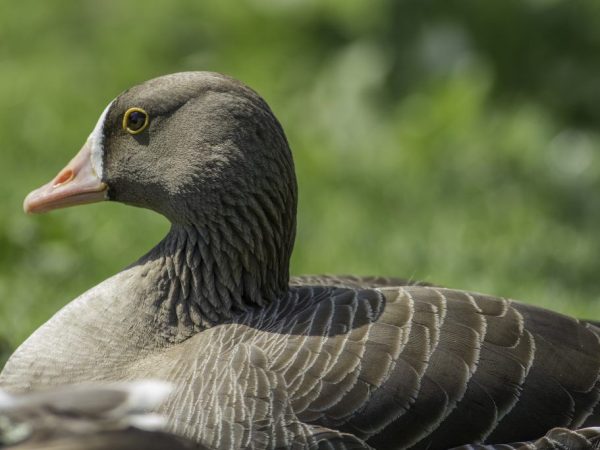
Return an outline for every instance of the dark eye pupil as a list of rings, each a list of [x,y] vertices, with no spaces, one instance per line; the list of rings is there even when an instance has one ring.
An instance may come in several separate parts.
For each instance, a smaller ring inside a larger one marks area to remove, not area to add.
[[[143,126],[145,122],[146,116],[144,113],[137,111],[133,111],[128,117],[127,124],[128,128],[134,131],[138,130]]]

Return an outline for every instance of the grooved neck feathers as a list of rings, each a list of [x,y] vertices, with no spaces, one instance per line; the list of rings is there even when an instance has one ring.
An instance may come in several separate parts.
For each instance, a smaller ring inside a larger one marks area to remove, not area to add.
[[[280,231],[267,227],[260,229],[257,217],[247,216],[245,224],[240,217],[223,215],[221,223],[205,223],[201,225],[181,225],[173,224],[169,233],[140,263],[145,264],[152,260],[159,263],[159,282],[165,287],[156,291],[158,295],[154,302],[159,311],[159,321],[171,330],[168,339],[178,341],[185,339],[197,332],[230,320],[235,316],[255,307],[264,307],[287,293],[289,278],[288,264],[291,245],[279,242]]]

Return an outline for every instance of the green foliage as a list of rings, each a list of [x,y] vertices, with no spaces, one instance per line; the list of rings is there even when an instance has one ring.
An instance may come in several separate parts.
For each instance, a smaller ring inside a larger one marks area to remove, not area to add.
[[[25,0],[4,5],[0,22],[0,340],[14,347],[69,300],[127,265],[151,247],[169,228],[165,220],[149,212],[107,203],[27,217],[20,210],[25,193],[51,178],[82,145],[105,105],[124,88],[157,75],[184,70],[213,70],[228,73],[248,83],[265,97],[283,123],[294,151],[300,184],[299,224],[293,273],[347,273],[396,275],[516,298],[572,314],[600,319],[600,236],[596,230],[600,219],[600,81],[600,5],[595,0],[508,0],[489,2],[462,0],[428,1],[372,0],[116,1]]]

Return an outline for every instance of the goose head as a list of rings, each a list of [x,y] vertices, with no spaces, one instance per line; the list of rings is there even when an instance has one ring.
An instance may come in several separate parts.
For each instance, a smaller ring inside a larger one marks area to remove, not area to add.
[[[108,104],[81,150],[50,182],[29,194],[23,204],[27,213],[41,213],[60,208],[106,200],[151,209],[167,217],[172,222],[172,232],[197,233],[208,246],[203,253],[213,252],[213,258],[229,260],[215,263],[221,273],[228,272],[225,283],[230,291],[239,290],[236,295],[268,298],[276,297],[286,290],[289,277],[288,267],[295,234],[296,184],[292,157],[284,132],[265,101],[252,90],[241,83],[223,75],[206,72],[186,72],[156,78],[127,90]]]

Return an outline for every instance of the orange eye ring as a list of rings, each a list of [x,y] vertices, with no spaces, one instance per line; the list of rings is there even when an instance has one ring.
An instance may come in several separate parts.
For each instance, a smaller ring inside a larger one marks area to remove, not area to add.
[[[124,115],[123,118],[122,126],[124,130],[133,135],[139,134],[146,129],[149,123],[149,117],[145,110],[141,108],[137,107],[132,107],[127,110]]]

